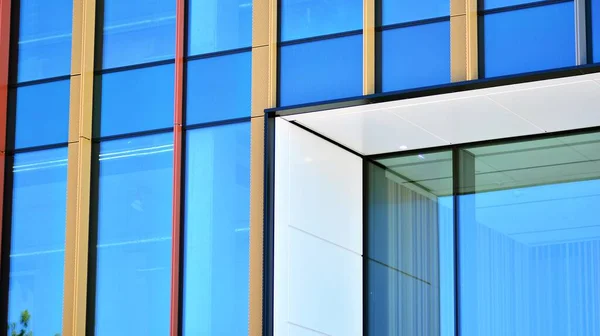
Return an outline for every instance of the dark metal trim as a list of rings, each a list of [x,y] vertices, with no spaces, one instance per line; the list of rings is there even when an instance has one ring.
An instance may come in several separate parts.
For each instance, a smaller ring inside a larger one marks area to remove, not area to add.
[[[252,51],[252,47],[250,45],[249,47],[245,47],[233,49],[214,52],[207,53],[188,56],[187,56],[183,58],[187,61],[192,61],[202,59],[224,56],[247,52],[251,52]]]
[[[275,187],[274,189],[275,175],[275,117],[267,114],[265,117],[265,132],[264,167],[265,171],[264,188],[264,206],[263,210],[264,222],[263,235],[264,239],[263,252],[263,336],[273,336],[274,328],[274,229],[274,199]]]
[[[279,42],[279,46],[282,47],[306,43],[315,42],[351,36],[362,35],[363,31],[361,27],[361,29],[342,32],[330,34],[311,37]]]
[[[376,32],[381,32],[381,31],[397,29],[412,27],[417,26],[437,23],[446,22],[450,22],[450,16],[443,16],[413,21],[399,23],[381,26],[376,27]]]
[[[340,148],[361,158],[361,160],[365,156],[361,154],[342,144],[311,129],[295,121],[288,121],[292,124],[318,137]]]

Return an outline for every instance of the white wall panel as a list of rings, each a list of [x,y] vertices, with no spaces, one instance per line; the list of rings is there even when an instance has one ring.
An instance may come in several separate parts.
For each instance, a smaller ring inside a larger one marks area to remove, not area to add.
[[[275,245],[274,332],[276,336],[321,335],[362,335],[362,159],[282,119],[276,121],[275,168]]]

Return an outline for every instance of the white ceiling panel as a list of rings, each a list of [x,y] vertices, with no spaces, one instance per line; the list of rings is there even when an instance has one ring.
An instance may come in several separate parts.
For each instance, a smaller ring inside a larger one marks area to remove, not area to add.
[[[396,109],[395,112],[403,118],[452,143],[463,143],[507,137],[538,133],[543,131],[484,96],[475,97],[451,100]]]
[[[571,83],[510,92],[506,93],[489,95],[489,97],[503,106],[533,123],[546,131],[559,131],[569,129],[583,128],[600,124],[600,86],[596,81],[589,80]]]

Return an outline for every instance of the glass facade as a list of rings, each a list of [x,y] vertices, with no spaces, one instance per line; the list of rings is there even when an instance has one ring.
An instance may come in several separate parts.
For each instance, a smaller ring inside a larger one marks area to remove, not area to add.
[[[279,69],[279,105],[283,106],[360,96],[362,91],[362,0],[338,0],[325,2],[316,0],[307,1],[291,0],[282,0],[280,4],[281,11]]]
[[[73,236],[68,234],[67,210],[89,206],[89,236],[87,331],[97,335],[169,335],[174,328],[184,335],[247,335],[252,321],[251,278],[250,237],[251,148],[262,148],[264,134],[250,126],[264,123],[264,109],[363,97],[366,72],[375,72],[375,94],[449,85],[454,77],[456,38],[449,0],[378,0],[371,18],[365,18],[363,0],[278,0],[266,16],[264,3],[251,0],[95,0],[95,28],[86,27],[81,10],[88,0],[11,0],[10,29],[0,29],[0,59],[8,58],[8,65],[0,69],[0,94],[6,93],[8,102],[0,108],[1,193],[3,197],[1,275],[0,314],[16,332],[23,327],[37,336],[60,334],[72,301],[66,304],[65,258]],[[367,265],[369,335],[453,334],[458,327],[463,335],[526,334],[562,335],[567,334],[598,335],[600,327],[590,316],[599,312],[597,269],[592,265],[600,253],[592,211],[596,187],[596,135],[564,137],[550,145],[539,141],[442,151],[383,159],[369,166],[369,201]],[[483,79],[577,66],[575,1],[479,0],[477,27],[479,77]],[[588,63],[600,63],[600,0],[586,1]],[[364,60],[364,21],[376,23],[373,32],[375,64]],[[455,168],[457,156],[475,172],[469,178]],[[89,178],[89,198],[73,199],[73,190],[86,192],[85,178]],[[92,160],[81,159],[81,147],[90,144]],[[253,180],[253,193],[263,198],[264,185]],[[77,65],[93,56],[93,69]],[[90,164],[92,173],[82,177],[80,168]],[[6,0],[1,0],[0,14],[7,10]],[[262,151],[251,158],[262,164]],[[170,315],[179,299],[178,315]],[[92,95],[81,88],[93,85]]]
[[[491,77],[546,70],[576,65],[575,25],[574,4],[573,0],[559,3],[550,2],[539,6],[506,10],[484,14],[480,21],[483,42],[480,47],[483,56],[481,60],[484,66],[483,73],[485,77]],[[493,1],[494,6],[506,1]]]
[[[461,335],[600,335],[600,324],[593,313],[600,309],[598,259],[600,255],[599,227],[594,215],[600,184],[600,133],[583,134],[475,147],[455,147],[452,151],[416,154],[381,159],[368,166],[368,253],[368,316],[369,335],[410,335],[417,334],[454,335],[457,315]]]

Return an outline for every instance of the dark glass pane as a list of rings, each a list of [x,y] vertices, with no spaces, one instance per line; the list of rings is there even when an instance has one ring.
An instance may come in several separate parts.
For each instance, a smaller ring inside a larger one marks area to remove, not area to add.
[[[490,146],[468,148],[463,151],[464,182],[462,186],[468,194],[459,196],[459,201],[460,301],[461,335],[600,335],[600,322],[596,312],[600,311],[600,229],[597,207],[600,201],[600,133],[590,134]]]
[[[16,90],[16,115],[15,148],[23,148],[44,145],[66,142],[68,141],[69,115],[69,104],[70,84],[69,80],[60,81],[21,87]]]
[[[386,25],[409,22],[437,17],[450,16],[450,1],[446,0],[427,0],[423,1],[397,0],[381,0],[382,11],[381,24]]]
[[[100,143],[98,215],[98,235],[97,248],[95,332],[96,336],[133,335],[165,336],[169,334],[171,278],[172,168],[173,156],[172,133],[154,135]]]
[[[575,40],[573,2],[552,5],[487,15],[484,18],[485,77],[491,77],[557,68],[575,65]]]
[[[332,0],[328,1],[316,0],[281,0],[280,4],[281,8],[281,30],[280,37],[281,41],[285,41],[330,34],[362,29],[362,13],[363,1],[359,0]]]
[[[369,298],[367,302],[369,335],[452,335],[454,330],[454,276],[453,237],[452,156],[451,152],[441,152],[432,154],[404,156],[377,161],[379,165],[369,164],[367,169],[368,239],[367,257],[369,261],[367,270],[368,274]]]
[[[175,48],[175,34],[176,0],[126,0],[104,0],[104,19],[102,65],[104,69],[174,58]]]
[[[591,23],[592,27],[591,31],[593,35],[591,36],[592,40],[593,62],[597,63],[600,62],[600,0],[591,0],[591,14],[590,16],[592,21]]]
[[[443,22],[382,31],[382,53],[381,57],[382,63],[382,88],[384,92],[446,83],[450,83],[450,22]]]
[[[250,123],[241,123],[189,131],[187,136],[185,222],[184,279],[183,310],[183,335],[248,335],[249,241],[250,163]]]
[[[20,0],[20,12],[18,52],[18,82],[22,82],[65,75],[70,74],[71,58],[71,39],[73,10],[72,9],[73,0]]]
[[[100,102],[96,104],[96,117],[100,117],[100,136],[106,136],[171,127],[173,123],[174,89],[174,68],[172,64],[107,74],[97,77],[96,88],[101,87]]]
[[[362,95],[362,34],[353,36],[287,46],[280,48],[280,105],[284,106],[304,103],[321,101],[347,97],[358,96]]]
[[[250,116],[251,110],[251,51],[229,55],[207,58],[191,61],[187,64],[187,68],[186,123],[191,124],[223,120]]]
[[[252,43],[252,0],[189,0],[188,25],[188,55],[195,55],[240,48],[245,47],[250,47]]]
[[[20,317],[26,310],[30,316],[28,328],[34,335],[54,335],[61,332],[62,327],[63,288],[66,210],[67,148],[54,149],[15,155],[13,169],[14,173],[10,262],[9,305],[8,323],[16,323],[17,332],[21,331]]]
[[[540,2],[545,0],[483,0],[484,5],[483,8],[485,10],[489,9],[500,8],[510,6],[520,5],[524,4]]]

